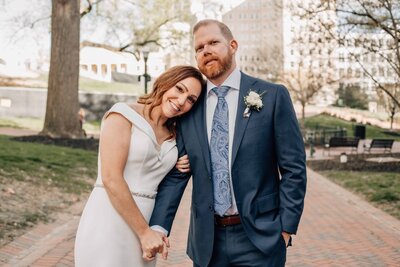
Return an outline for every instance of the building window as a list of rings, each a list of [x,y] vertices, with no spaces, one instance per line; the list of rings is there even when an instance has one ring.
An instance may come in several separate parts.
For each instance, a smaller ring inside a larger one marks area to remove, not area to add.
[[[348,68],[347,71],[348,76],[350,76],[350,78],[353,74],[353,72],[351,68]]]
[[[121,64],[121,72],[126,73],[127,71],[127,65],[125,64]]]
[[[384,77],[385,75],[383,67],[379,67],[379,76],[380,76]]]
[[[102,72],[102,76],[106,76],[107,72],[107,65],[106,64],[102,64],[101,67]]]
[[[92,64],[91,67],[92,72],[95,74],[97,74],[98,71],[97,66],[96,64]]]

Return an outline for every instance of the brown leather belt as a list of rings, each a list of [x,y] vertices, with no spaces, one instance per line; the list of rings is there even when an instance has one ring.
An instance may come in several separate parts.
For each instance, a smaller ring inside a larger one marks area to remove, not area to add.
[[[220,217],[222,216],[215,215],[215,224],[218,226],[223,227],[240,224],[241,222],[240,216],[239,215],[235,215]]]

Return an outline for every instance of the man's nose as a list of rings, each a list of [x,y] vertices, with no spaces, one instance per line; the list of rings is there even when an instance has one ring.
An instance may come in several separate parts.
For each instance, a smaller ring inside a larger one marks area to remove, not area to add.
[[[205,54],[206,55],[211,53],[211,49],[209,45],[205,45],[203,49],[203,54]]]

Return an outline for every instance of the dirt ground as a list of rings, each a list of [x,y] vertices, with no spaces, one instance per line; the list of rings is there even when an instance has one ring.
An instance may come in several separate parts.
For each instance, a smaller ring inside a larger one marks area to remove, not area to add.
[[[379,172],[400,172],[400,162],[378,162],[366,161],[366,159],[371,158],[385,158],[387,157],[400,158],[400,153],[373,154],[364,153],[358,154],[348,155],[348,163],[340,163],[339,158],[337,157],[330,159],[324,159],[313,160],[307,161],[307,166],[311,168],[316,171],[332,170],[351,171],[356,171]]]
[[[19,181],[7,178],[0,173],[0,246],[1,246],[11,241],[15,238],[23,234],[40,221],[49,222],[55,219],[57,212],[61,212],[74,203],[84,198],[87,198],[87,193],[80,196],[63,192],[63,191],[53,186],[39,185],[29,182],[33,178],[29,177],[26,181]]]
[[[27,232],[28,230],[39,222],[50,222],[57,218],[57,213],[62,212],[73,204],[83,199],[87,199],[89,193],[83,193],[79,196],[71,193],[67,193],[60,188],[47,184],[39,184],[34,182],[35,177],[25,177],[23,182],[16,179],[11,179],[8,174],[0,169],[0,247],[17,237]],[[31,136],[17,137],[13,138],[20,141],[34,142],[46,144],[52,144],[69,147],[97,150],[98,144],[98,139],[75,140],[69,139],[52,139],[41,136],[33,135]]]

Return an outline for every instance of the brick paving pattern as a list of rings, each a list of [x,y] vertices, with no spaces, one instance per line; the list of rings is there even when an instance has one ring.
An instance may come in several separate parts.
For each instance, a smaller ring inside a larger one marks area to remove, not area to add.
[[[294,237],[294,246],[288,249],[287,266],[374,266],[400,266],[400,221],[375,208],[360,198],[331,182],[319,174],[309,170],[308,174],[309,178],[305,209],[298,235]],[[73,251],[74,237],[83,203],[78,203],[70,209],[69,213],[63,214],[57,221],[50,224],[40,224],[24,235],[0,249],[0,260],[1,266],[73,266]],[[171,237],[171,249],[168,261],[159,260],[156,267],[173,266],[192,266],[191,262],[185,254],[190,202],[190,185],[184,196],[175,221]]]
[[[308,170],[308,185],[305,209],[297,236],[294,237],[294,246],[288,249],[287,266],[305,267],[310,266],[361,266],[366,267],[395,266],[400,267],[400,221],[374,207],[359,197],[354,195],[315,172]],[[69,266],[74,266],[73,253],[74,238],[79,218],[84,202],[80,202],[71,207],[68,211],[60,215],[56,221],[48,224],[39,224],[27,233],[8,244],[0,248],[0,266],[56,266],[60,267]],[[160,259],[156,267],[173,266],[192,266],[191,262],[185,254],[189,218],[190,196],[190,184],[184,196],[173,227],[171,238],[171,247],[168,261]],[[396,150],[400,150],[400,143],[396,142]]]

